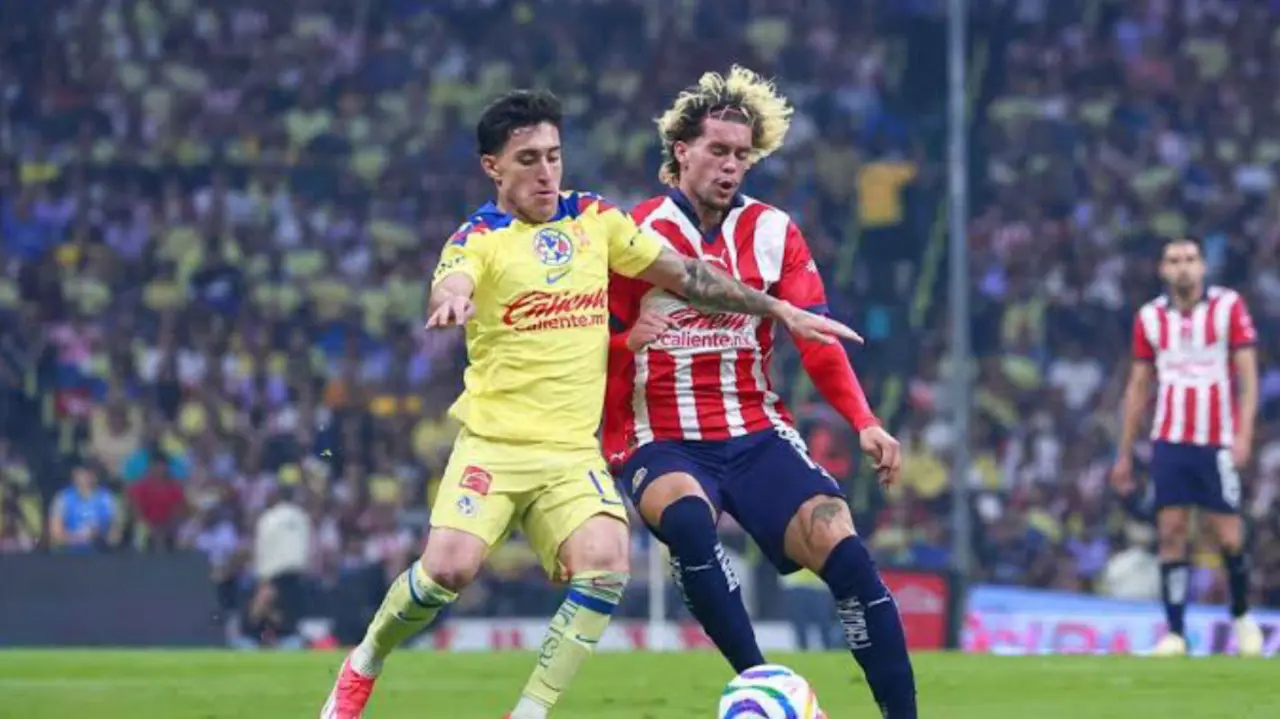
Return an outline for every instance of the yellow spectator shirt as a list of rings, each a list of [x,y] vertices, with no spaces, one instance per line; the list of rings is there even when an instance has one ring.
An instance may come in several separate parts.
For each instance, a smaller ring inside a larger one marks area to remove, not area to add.
[[[661,253],[661,241],[640,231],[628,215],[592,194],[574,192],[563,193],[557,214],[547,223],[531,225],[506,214],[490,202],[475,212],[447,242],[434,275],[433,285],[452,274],[466,274],[474,283],[475,314],[466,327],[467,364],[463,393],[449,411],[469,432],[489,439],[558,445],[570,448],[598,447],[595,433],[600,423],[607,368],[608,324],[607,284],[610,270],[631,278],[649,267]]]
[[[871,228],[892,226],[902,222],[904,214],[904,199],[902,195],[904,185],[915,179],[916,171],[914,164],[907,162],[878,161],[868,163],[860,170],[857,180],[861,224],[865,228]]]

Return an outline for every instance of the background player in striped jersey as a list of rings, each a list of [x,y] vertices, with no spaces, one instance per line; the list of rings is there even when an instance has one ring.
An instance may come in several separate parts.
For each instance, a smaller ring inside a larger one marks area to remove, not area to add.
[[[1133,362],[1126,392],[1118,459],[1112,471],[1112,482],[1123,495],[1133,493],[1132,458],[1135,438],[1149,401],[1152,377],[1159,381],[1151,437],[1153,441],[1151,467],[1159,540],[1163,598],[1169,632],[1152,650],[1156,656],[1186,655],[1184,619],[1188,585],[1188,530],[1192,507],[1202,509],[1218,540],[1228,577],[1239,652],[1243,655],[1261,655],[1264,640],[1259,627],[1248,615],[1249,570],[1244,551],[1240,472],[1249,464],[1258,404],[1258,372],[1254,344],[1257,336],[1245,302],[1233,289],[1205,285],[1206,270],[1197,239],[1181,238],[1165,243],[1159,270],[1168,291],[1141,307],[1134,321]]]
[[[898,610],[858,535],[840,486],[813,461],[770,382],[773,323],[731,311],[706,311],[645,283],[615,277],[611,283],[611,383],[606,401],[605,448],[613,462],[624,462],[621,475],[646,523],[671,550],[673,572],[691,610],[736,671],[764,663],[734,577],[715,532],[719,511],[733,515],[782,574],[806,567],[821,575],[834,595],[849,644],[885,717],[911,719],[917,715],[914,680]],[[802,234],[785,212],[739,193],[747,168],[782,145],[792,110],[771,84],[747,69],[735,67],[727,77],[708,72],[657,121],[666,158],[660,177],[670,191],[638,205],[632,216],[677,251],[783,300],[815,312],[826,312],[825,291]],[[899,468],[899,444],[877,424],[842,347],[797,339],[805,368],[825,398],[859,431],[862,448],[874,459],[883,482],[895,481]]]

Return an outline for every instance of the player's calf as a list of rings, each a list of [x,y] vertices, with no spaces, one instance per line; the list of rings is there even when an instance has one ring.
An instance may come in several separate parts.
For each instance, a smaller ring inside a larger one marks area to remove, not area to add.
[[[660,535],[670,548],[673,577],[691,612],[737,673],[765,663],[741,595],[740,585],[717,534],[713,510],[703,497],[690,495],[679,498],[664,509],[658,527]]]
[[[685,471],[666,471],[639,488],[635,502],[646,523],[669,549],[672,577],[688,609],[736,672],[765,663],[741,595],[740,585],[717,534],[715,511],[699,479]]]
[[[366,676],[376,676],[381,672],[383,662],[394,648],[426,627],[444,607],[456,600],[459,592],[472,582],[481,567],[487,546],[479,537],[451,528],[438,527],[431,529],[422,558],[394,581],[370,625],[362,642],[352,653],[351,662],[356,671]]]
[[[1229,584],[1231,604],[1230,609],[1232,617],[1238,619],[1248,613],[1249,564],[1243,550],[1244,540],[1244,532],[1243,521],[1239,515],[1233,514],[1211,513],[1207,518],[1222,551],[1223,561]]]
[[[479,538],[461,531],[445,528],[433,528],[422,558],[394,580],[361,642],[345,660],[332,690],[320,714],[321,719],[359,719],[373,691],[374,682],[382,670],[385,659],[398,645],[427,627],[443,608],[457,599],[457,593],[476,576],[485,553],[485,543]]]
[[[1262,656],[1265,640],[1262,630],[1255,620],[1250,617],[1248,599],[1250,572],[1250,564],[1244,550],[1244,522],[1238,514],[1214,512],[1208,515],[1208,521],[1223,552],[1222,557],[1230,591],[1230,613],[1234,620],[1238,651],[1241,656]]]
[[[872,557],[854,530],[852,519],[844,500],[833,497],[817,497],[806,502],[786,530],[788,552],[797,554],[796,561],[816,571],[831,589],[850,651],[863,670],[874,697],[886,719],[917,719],[915,682],[901,619],[891,594],[881,579]]]
[[[560,562],[569,578],[566,598],[552,619],[540,648],[535,669],[524,689],[519,703],[510,716],[514,719],[544,719],[565,690],[603,635],[629,581],[629,536],[626,524],[610,516],[598,515],[588,520],[565,541],[560,550]]]
[[[1161,594],[1169,633],[1179,638],[1185,635],[1185,611],[1188,593],[1190,568],[1187,560],[1189,511],[1182,507],[1164,507],[1157,512],[1158,539],[1161,574]],[[1169,640],[1163,653],[1174,653],[1176,640]]]

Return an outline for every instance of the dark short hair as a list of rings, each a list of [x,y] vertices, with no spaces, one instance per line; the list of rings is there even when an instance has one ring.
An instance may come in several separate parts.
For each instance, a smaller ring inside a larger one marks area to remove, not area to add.
[[[477,146],[480,155],[491,155],[501,153],[514,131],[544,123],[548,123],[560,129],[563,115],[560,101],[555,95],[547,91],[535,90],[515,90],[496,99],[482,113],[476,128]]]
[[[1160,257],[1163,258],[1169,248],[1175,245],[1185,244],[1189,244],[1195,247],[1198,253],[1203,254],[1203,245],[1200,238],[1192,235],[1186,235],[1182,236],[1174,236],[1164,238],[1160,245]]]

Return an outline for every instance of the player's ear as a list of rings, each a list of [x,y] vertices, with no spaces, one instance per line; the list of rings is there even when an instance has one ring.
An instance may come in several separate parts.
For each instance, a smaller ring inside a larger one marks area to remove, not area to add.
[[[688,144],[682,141],[678,141],[673,144],[672,150],[673,156],[678,164],[682,166],[686,164],[690,149]]]
[[[481,156],[480,161],[482,168],[486,175],[496,182],[500,179],[501,174],[498,167],[498,157],[494,155],[490,155],[486,154]]]

